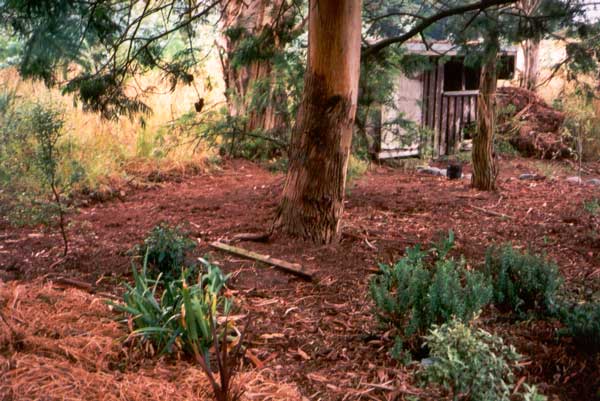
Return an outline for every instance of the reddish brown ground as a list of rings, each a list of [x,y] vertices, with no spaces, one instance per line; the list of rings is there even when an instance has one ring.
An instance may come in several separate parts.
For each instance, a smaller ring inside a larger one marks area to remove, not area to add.
[[[382,332],[372,314],[367,285],[378,263],[395,261],[407,246],[430,241],[452,228],[456,233],[458,253],[464,254],[472,266],[480,263],[489,244],[510,241],[519,246],[545,252],[557,261],[571,289],[584,285],[596,290],[600,287],[600,240],[595,219],[583,209],[583,201],[599,195],[597,187],[571,185],[563,180],[519,181],[516,176],[533,170],[532,163],[521,158],[502,162],[499,192],[485,193],[472,190],[466,180],[454,181],[386,167],[375,167],[348,191],[341,244],[333,246],[317,246],[286,238],[275,238],[269,243],[242,242],[240,246],[303,265],[316,273],[318,281],[310,283],[237,257],[213,251],[207,246],[210,241],[227,239],[238,233],[268,230],[281,191],[283,178],[248,162],[229,162],[220,171],[163,184],[151,190],[132,190],[122,199],[82,208],[71,219],[72,253],[64,263],[49,268],[60,256],[60,238],[58,234],[32,229],[15,229],[0,225],[0,279],[29,281],[36,277],[70,277],[90,283],[96,291],[118,293],[120,280],[129,278],[130,263],[127,251],[160,221],[186,225],[192,236],[201,239],[197,256],[205,254],[233,275],[230,286],[237,294],[243,308],[252,312],[256,319],[252,349],[274,376],[298,385],[303,395],[309,400],[358,399],[391,399],[417,392],[411,381],[411,368],[398,367],[386,354],[391,342]],[[500,333],[531,361],[524,373],[530,382],[539,383],[542,391],[557,400],[594,400],[599,388],[599,360],[556,340],[554,323],[525,321],[517,324],[497,320],[483,326]],[[510,218],[488,214],[478,208],[503,214]],[[594,166],[588,166],[589,172],[599,175]],[[565,165],[548,165],[559,170]]]

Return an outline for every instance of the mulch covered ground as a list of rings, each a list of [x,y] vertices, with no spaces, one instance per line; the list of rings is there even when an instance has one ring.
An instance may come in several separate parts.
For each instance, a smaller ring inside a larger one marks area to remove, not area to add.
[[[145,359],[118,345],[125,329],[115,324],[102,299],[120,294],[119,282],[130,277],[129,249],[160,221],[184,225],[200,243],[196,256],[207,255],[233,276],[230,285],[244,309],[255,317],[250,349],[259,360],[243,369],[249,399],[368,400],[390,400],[416,396],[422,399],[437,399],[435,395],[414,386],[413,367],[399,367],[386,353],[392,343],[373,318],[367,284],[380,262],[389,263],[402,256],[406,247],[435,240],[452,228],[457,236],[456,252],[464,254],[473,267],[481,263],[488,245],[510,241],[518,246],[546,253],[557,261],[570,288],[600,290],[600,237],[597,220],[583,209],[583,202],[599,195],[598,187],[573,185],[563,180],[523,181],[516,178],[522,173],[535,172],[531,162],[523,159],[503,160],[498,193],[473,191],[466,180],[455,181],[381,166],[374,168],[348,190],[342,240],[337,246],[317,246],[278,236],[267,243],[241,242],[240,246],[305,266],[316,273],[317,281],[310,283],[251,261],[212,250],[207,243],[230,238],[239,233],[267,231],[282,189],[283,177],[246,162],[228,162],[221,170],[158,185],[152,190],[128,190],[122,198],[81,208],[71,219],[72,254],[59,265],[60,237],[57,233],[0,226],[0,297],[0,308],[22,339],[0,340],[0,400],[4,391],[15,399],[36,399],[39,393],[31,383],[46,384],[45,399],[64,399],[50,383],[56,376],[72,399],[166,399],[172,388],[183,386],[180,400],[203,388],[200,371],[182,361]],[[556,339],[554,322],[511,322],[483,319],[483,326],[502,335],[529,359],[523,374],[553,400],[594,400],[600,387],[598,359]],[[62,289],[66,277],[86,283],[83,289]],[[95,392],[109,381],[129,383],[107,392]],[[596,166],[588,165],[586,171],[597,178],[600,174]],[[145,387],[162,386],[163,392],[146,392]],[[562,171],[565,165],[549,164],[544,168]],[[40,310],[32,319],[29,312]]]

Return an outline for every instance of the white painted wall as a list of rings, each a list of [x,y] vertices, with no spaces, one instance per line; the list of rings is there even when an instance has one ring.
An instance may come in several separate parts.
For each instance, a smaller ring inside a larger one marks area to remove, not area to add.
[[[419,149],[419,145],[418,140],[411,140],[410,136],[403,128],[396,124],[392,125],[385,125],[395,120],[402,114],[405,119],[413,121],[418,125],[421,123],[422,112],[421,105],[423,94],[423,86],[420,77],[412,78],[402,74],[396,79],[393,100],[397,109],[385,106],[382,106],[382,120],[381,147],[380,158],[398,157],[405,156],[418,155]]]
[[[556,74],[550,79],[555,66],[563,61],[566,57],[566,52],[565,45],[555,40],[543,40],[540,45],[538,62],[539,70],[538,84],[543,84],[537,89],[536,93],[547,102],[551,104],[554,99],[560,96],[565,88],[565,78],[564,73],[560,72]],[[524,68],[524,56],[522,46],[517,46],[515,73],[515,78],[511,81],[499,81],[499,86],[518,86],[520,77],[522,76]]]

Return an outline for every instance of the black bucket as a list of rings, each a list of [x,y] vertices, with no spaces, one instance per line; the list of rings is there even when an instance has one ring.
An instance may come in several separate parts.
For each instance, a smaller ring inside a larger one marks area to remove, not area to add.
[[[458,164],[449,164],[447,168],[447,176],[449,180],[460,179],[462,176],[462,165]]]

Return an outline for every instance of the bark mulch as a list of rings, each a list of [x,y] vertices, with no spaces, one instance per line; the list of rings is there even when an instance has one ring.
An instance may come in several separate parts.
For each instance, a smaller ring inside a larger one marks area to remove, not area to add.
[[[227,162],[221,171],[198,175],[178,182],[161,183],[151,190],[130,191],[121,200],[92,204],[71,217],[72,254],[59,265],[60,237],[56,232],[0,226],[0,306],[15,328],[25,333],[24,347],[15,350],[15,341],[0,343],[1,369],[8,375],[10,391],[30,394],[16,399],[37,398],[29,383],[47,384],[55,370],[74,399],[115,399],[125,385],[108,394],[93,393],[111,380],[124,381],[147,399],[159,399],[173,387],[183,385],[181,400],[202,388],[200,371],[183,361],[144,359],[118,344],[125,330],[110,319],[115,316],[99,300],[120,294],[119,281],[130,279],[129,249],[160,221],[184,225],[200,244],[194,256],[206,256],[232,275],[229,288],[235,293],[243,309],[253,314],[255,332],[249,349],[261,362],[260,370],[247,361],[242,378],[249,387],[247,394],[262,399],[347,400],[440,399],[432,390],[415,387],[414,366],[402,367],[387,355],[393,339],[376,323],[368,293],[368,282],[380,263],[390,263],[402,256],[407,246],[434,241],[452,229],[456,236],[456,254],[463,254],[474,268],[482,263],[488,245],[505,242],[544,253],[558,262],[569,288],[600,289],[600,241],[597,218],[584,210],[583,202],[599,196],[597,187],[573,185],[564,180],[518,181],[520,173],[532,172],[531,162],[524,159],[502,160],[498,193],[475,192],[466,180],[455,181],[377,166],[349,188],[340,244],[320,247],[278,235],[267,243],[243,242],[236,245],[305,266],[316,273],[316,282],[307,282],[283,272],[210,248],[209,242],[230,239],[236,234],[268,230],[282,189],[283,175],[272,173],[246,161]],[[598,358],[576,350],[566,341],[556,340],[556,322],[513,322],[485,314],[481,325],[502,335],[527,357],[528,363],[522,374],[554,400],[594,400],[600,387]],[[83,289],[58,290],[51,284],[67,277],[85,283]],[[27,316],[39,303],[41,311],[30,322]],[[13,313],[11,307],[28,304],[28,310]],[[159,386],[164,391],[147,393],[146,386]],[[588,164],[586,171],[598,172],[597,166]],[[15,302],[15,288],[23,288]],[[45,346],[30,345],[43,339]],[[559,172],[567,167],[553,164]],[[60,399],[47,392],[48,399]],[[71,336],[81,337],[71,344]]]

